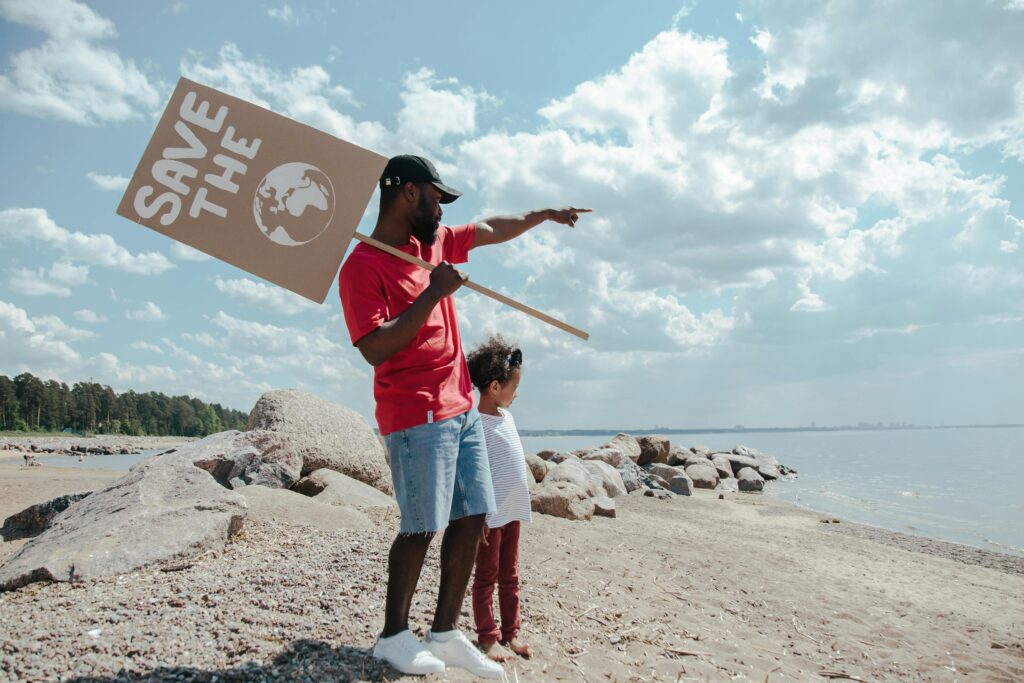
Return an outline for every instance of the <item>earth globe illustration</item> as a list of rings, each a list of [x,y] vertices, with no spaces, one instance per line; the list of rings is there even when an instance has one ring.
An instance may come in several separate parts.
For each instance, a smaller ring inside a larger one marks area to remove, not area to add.
[[[254,196],[253,207],[254,218],[261,232],[272,241],[283,246],[300,246],[315,239],[326,230],[331,221],[335,208],[335,195],[333,186],[328,176],[316,166],[300,162],[291,162],[280,165],[267,173],[258,186]]]

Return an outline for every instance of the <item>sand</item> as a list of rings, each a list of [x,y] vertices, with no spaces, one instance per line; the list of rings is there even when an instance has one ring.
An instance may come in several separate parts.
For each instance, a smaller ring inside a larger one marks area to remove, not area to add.
[[[524,638],[535,647],[535,657],[506,665],[509,680],[631,681],[724,680],[1024,680],[1024,559],[845,523],[822,523],[821,516],[760,495],[698,491],[694,497],[662,501],[635,495],[619,499],[619,518],[574,522],[538,515],[523,534],[521,550]],[[386,551],[398,523],[396,514],[379,512],[371,529],[320,528],[266,516],[250,521],[229,548],[169,571],[149,570],[80,585],[40,584],[0,595],[0,679],[175,680],[409,680],[367,655],[382,621]],[[119,473],[47,467],[28,470],[0,462],[0,512],[3,516],[61,493],[93,489],[117,477]],[[426,629],[438,579],[436,541],[425,568],[413,614],[414,629]],[[469,675],[451,670],[428,681],[469,681]],[[473,629],[467,599],[461,626]]]

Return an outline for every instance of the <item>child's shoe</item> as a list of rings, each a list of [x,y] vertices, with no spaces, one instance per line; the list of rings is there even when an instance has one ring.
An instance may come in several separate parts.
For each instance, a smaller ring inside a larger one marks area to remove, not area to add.
[[[441,633],[429,632],[426,641],[426,645],[432,654],[447,665],[461,668],[480,678],[493,679],[503,679],[504,671],[501,665],[489,659],[472,644],[460,630],[456,629],[451,631]]]
[[[394,668],[405,674],[418,675],[443,672],[445,668],[444,662],[434,656],[431,651],[408,629],[386,638],[379,637],[372,653],[375,658],[384,660]]]

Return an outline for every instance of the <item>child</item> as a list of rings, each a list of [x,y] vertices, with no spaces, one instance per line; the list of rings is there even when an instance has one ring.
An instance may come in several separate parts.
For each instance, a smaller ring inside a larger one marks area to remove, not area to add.
[[[531,521],[531,507],[526,460],[513,417],[507,410],[515,398],[521,376],[522,352],[509,345],[497,334],[469,354],[467,361],[472,382],[480,392],[479,410],[484,430],[490,470],[497,507],[495,513],[487,515],[477,555],[472,590],[473,613],[480,647],[494,661],[505,661],[511,656],[495,646],[498,642],[525,658],[531,655],[530,646],[517,639],[520,626],[518,556],[520,525]],[[498,587],[501,625],[500,631],[495,622],[493,594],[496,583]]]

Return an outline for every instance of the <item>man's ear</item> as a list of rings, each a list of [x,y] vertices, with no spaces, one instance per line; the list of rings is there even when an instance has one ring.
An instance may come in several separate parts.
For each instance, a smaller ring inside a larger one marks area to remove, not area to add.
[[[410,203],[416,203],[418,199],[419,187],[414,183],[412,181],[403,183],[402,188],[402,194]]]

